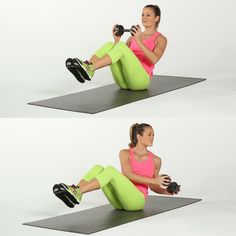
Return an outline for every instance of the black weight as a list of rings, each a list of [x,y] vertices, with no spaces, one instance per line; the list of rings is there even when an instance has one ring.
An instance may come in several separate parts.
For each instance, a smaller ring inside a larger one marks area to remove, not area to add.
[[[122,36],[125,31],[124,32],[124,27],[121,25],[116,25],[114,29],[114,33],[116,31],[115,35],[118,36]]]
[[[115,36],[119,36],[119,37],[123,35],[125,31],[126,32],[131,32],[132,37],[133,36],[135,32],[138,28],[138,25],[134,25],[130,28],[132,29],[123,29],[125,28],[121,25],[119,25],[117,24],[114,29],[113,31],[116,32],[115,35]]]
[[[177,193],[180,189],[180,185],[179,185],[175,182],[171,182],[173,183],[170,183],[166,189],[169,193],[174,194],[172,193]]]
[[[170,184],[171,181],[171,178],[169,177],[165,177],[166,180],[170,180],[167,182],[166,181],[164,182],[167,183],[162,185],[166,187]],[[164,176],[169,176],[166,174],[162,174],[161,176],[163,177]]]
[[[130,30],[132,36],[134,36],[134,34],[138,29],[139,28],[138,25],[133,25]]]

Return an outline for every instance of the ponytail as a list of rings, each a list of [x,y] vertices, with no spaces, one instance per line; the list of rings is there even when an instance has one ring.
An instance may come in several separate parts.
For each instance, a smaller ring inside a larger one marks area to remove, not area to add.
[[[137,137],[137,129],[139,125],[140,124],[137,123],[133,124],[130,128],[130,140],[131,142],[129,143],[129,147],[132,148],[136,146],[137,144],[137,140],[138,142]]]

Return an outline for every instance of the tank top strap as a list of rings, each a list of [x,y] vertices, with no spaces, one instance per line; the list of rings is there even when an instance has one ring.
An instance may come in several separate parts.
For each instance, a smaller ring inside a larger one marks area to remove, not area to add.
[[[149,165],[152,170],[153,174],[154,177],[155,171],[155,167],[154,154],[153,153],[149,151],[149,156],[148,161],[149,159]]]
[[[134,158],[134,152],[133,148],[130,148],[129,151],[130,156],[130,160],[133,160]]]
[[[153,37],[154,41],[161,33],[160,32],[157,32],[153,35],[154,39]]]
[[[158,32],[155,32],[153,35],[148,38],[148,40],[155,41],[155,39],[162,33]]]
[[[151,159],[152,161],[154,154],[150,151],[148,151],[148,155],[149,159]]]

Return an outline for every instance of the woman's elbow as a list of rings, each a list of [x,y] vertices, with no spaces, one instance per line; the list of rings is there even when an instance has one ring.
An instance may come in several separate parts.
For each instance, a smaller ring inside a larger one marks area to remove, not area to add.
[[[157,62],[158,62],[160,58],[158,57],[156,57],[152,59],[151,62],[154,66]]]
[[[153,65],[154,65],[159,61],[162,56],[163,55],[157,55],[157,54],[150,59],[152,60],[150,60]]]
[[[123,175],[129,179],[133,178],[132,177],[132,173],[130,172],[123,172]]]

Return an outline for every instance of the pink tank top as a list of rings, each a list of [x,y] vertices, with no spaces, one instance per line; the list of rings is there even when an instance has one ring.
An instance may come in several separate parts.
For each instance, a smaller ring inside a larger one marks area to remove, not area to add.
[[[143,52],[144,51],[141,51],[136,42],[134,38],[132,38],[130,46],[130,48],[137,57],[141,63],[148,74],[150,78],[151,79],[153,75],[154,64],[151,63],[146,57]],[[154,51],[156,45],[155,44],[155,40],[160,34],[160,32],[155,32],[155,33],[143,41],[144,45],[152,51]]]
[[[153,152],[152,154],[149,150],[148,153],[148,157],[146,160],[142,161],[138,162],[140,161],[135,160],[134,155],[134,151],[131,147],[130,152],[130,163],[132,170],[132,172],[138,175],[146,177],[153,178],[155,174],[155,166],[153,158]],[[139,190],[144,194],[145,198],[147,197],[148,193],[148,187],[147,185],[134,182],[133,183],[136,187]]]

